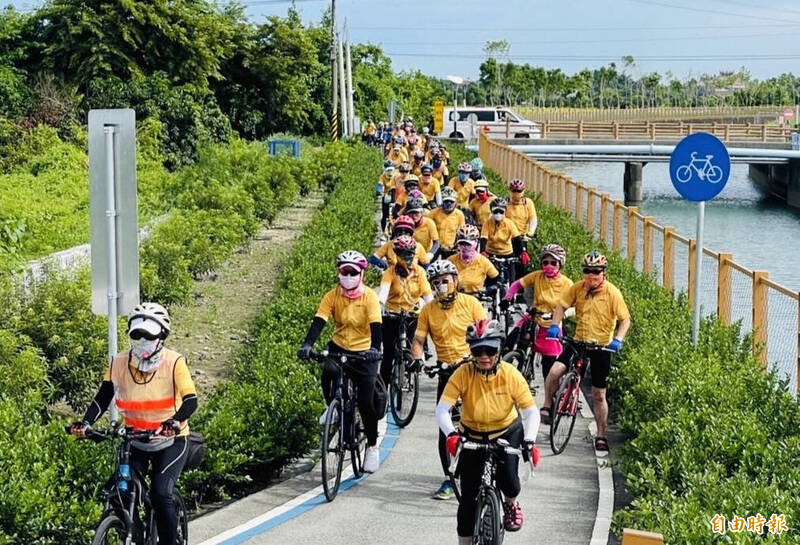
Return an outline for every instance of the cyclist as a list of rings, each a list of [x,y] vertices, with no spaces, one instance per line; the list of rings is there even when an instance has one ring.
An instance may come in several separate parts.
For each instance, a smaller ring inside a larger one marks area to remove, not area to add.
[[[509,182],[509,190],[510,198],[506,212],[506,217],[514,222],[520,232],[523,236],[523,249],[525,249],[525,239],[532,238],[535,234],[538,222],[535,206],[532,200],[524,195],[525,186],[523,181],[518,179],[514,179]],[[519,279],[525,273],[525,267],[519,262],[516,266],[516,275]]]
[[[474,181],[475,198],[469,202],[469,209],[472,217],[475,223],[479,228],[487,221],[491,214],[491,203],[495,197],[489,191],[488,181],[484,178]]]
[[[416,192],[420,194],[415,196],[423,201],[423,206],[428,207],[428,200],[419,189],[419,181],[415,175],[409,174],[407,178],[403,181],[404,190],[396,197],[395,202],[394,213],[398,215],[411,197],[414,192]]]
[[[392,241],[387,241],[375,251],[369,259],[369,263],[383,270],[389,267],[397,264],[397,257],[393,249]],[[400,236],[407,235],[413,237],[415,226],[414,221],[408,216],[401,215],[397,218],[392,226],[392,239],[396,238]],[[427,254],[421,245],[416,245],[416,257],[419,264],[424,265],[428,264]]]
[[[457,253],[447,259],[456,266],[458,273],[458,290],[465,293],[474,294],[480,291],[498,277],[499,273],[493,264],[484,256],[480,254],[478,249],[480,234],[477,228],[472,225],[463,225],[457,230],[456,241]]]
[[[535,443],[539,426],[539,414],[527,383],[517,369],[500,359],[499,351],[504,340],[502,327],[497,320],[483,319],[469,326],[466,336],[472,358],[470,365],[462,365],[453,373],[436,407],[437,422],[446,439],[446,447],[449,454],[454,457],[462,437],[471,441],[484,443],[503,438],[514,448],[520,448],[532,458],[534,465],[538,465],[539,453]],[[483,452],[462,450],[459,462],[462,495],[457,514],[457,530],[460,544],[472,544],[477,497],[484,469]],[[505,453],[497,467],[496,480],[498,488],[503,492],[504,527],[508,531],[517,531],[523,526],[523,513],[516,499],[521,489],[518,473],[519,456]],[[462,400],[460,430],[455,429],[450,414],[451,409],[459,398]]]
[[[164,343],[171,331],[171,320],[166,309],[157,303],[143,303],[136,306],[128,319],[127,330],[132,349],[115,354],[100,386],[82,421],[71,424],[70,433],[80,437],[100,418],[116,395],[116,405],[124,416],[125,425],[140,431],[153,431],[159,438],[148,443],[134,441],[129,465],[142,474],[147,474],[150,465],[151,493],[160,543],[176,544],[178,520],[173,500],[173,490],[185,464],[187,454],[188,419],[196,411],[198,404],[196,391],[184,356],[165,347]]]
[[[479,157],[475,157],[470,162],[472,169],[470,174],[470,178],[474,181],[476,181],[485,177],[482,171],[484,166],[482,161]]]
[[[501,304],[501,309],[505,310],[518,292],[525,288],[533,288],[533,299],[536,309],[544,313],[553,313],[565,293],[574,284],[571,280],[561,273],[566,261],[566,252],[562,247],[556,244],[548,244],[542,250],[540,254],[541,269],[533,272],[512,283],[504,300]],[[536,320],[539,326],[538,332],[534,342],[534,350],[542,355],[541,359],[543,379],[546,379],[553,364],[562,351],[561,343],[547,338],[547,328],[555,322],[537,315]],[[521,326],[532,318],[526,313],[521,320],[509,334],[508,346],[514,346]],[[543,407],[541,411],[542,419],[549,423],[550,407]]]
[[[529,255],[524,251],[521,239],[521,235],[513,221],[504,216],[508,202],[503,198],[496,198],[491,203],[491,217],[484,223],[481,230],[480,249],[488,255],[504,258],[519,256],[522,264],[526,267],[530,261]],[[506,279],[510,282],[515,281],[515,268],[511,266],[506,266]]]
[[[381,208],[381,231],[385,232],[387,223],[389,218],[390,209],[394,192],[394,187],[393,180],[395,167],[391,160],[384,161],[384,169],[379,177],[377,185],[378,185],[379,194],[382,195]]]
[[[438,362],[443,365],[438,377],[437,402],[441,396],[447,382],[457,366],[469,353],[469,348],[466,342],[466,330],[469,325],[487,317],[486,312],[476,298],[457,292],[458,272],[454,264],[445,260],[437,260],[428,267],[428,278],[434,291],[435,302],[425,306],[420,314],[411,350],[417,368],[421,370],[423,363],[423,350],[426,339],[429,334],[434,345]],[[445,478],[433,498],[445,500],[454,497],[454,492],[448,476],[449,463],[445,445],[446,436],[440,432],[438,446],[441,464]]]
[[[432,219],[423,215],[425,203],[421,198],[410,198],[405,206],[404,213],[410,217],[415,224],[414,236],[415,240],[419,243],[426,252],[427,262],[432,262],[434,257],[440,247],[439,234],[436,225]]]
[[[452,188],[446,187],[441,192],[442,205],[430,212],[428,216],[436,225],[440,242],[439,257],[446,258],[456,253],[455,246],[456,234],[459,228],[465,224],[465,217],[461,210],[456,209],[456,193]]]
[[[432,155],[430,163],[433,169],[432,176],[442,184],[446,183],[449,172],[444,159],[444,151],[441,149],[437,149],[437,151]]]
[[[420,136],[420,143],[419,148],[424,151],[427,147],[427,142],[428,144],[430,129],[426,126],[422,128]]]
[[[377,127],[376,126],[371,119],[367,119],[367,123],[364,129],[364,140],[367,145],[374,145],[375,143]]]
[[[414,238],[406,234],[395,238],[391,243],[398,262],[383,273],[378,293],[379,302],[390,312],[418,312],[420,308],[433,299],[431,288],[424,269],[417,263],[416,252],[418,245]],[[385,384],[390,384],[395,348],[402,320],[384,314],[383,319],[383,359],[380,372]],[[416,320],[406,323],[407,339],[413,339],[416,328]]]
[[[368,444],[364,460],[364,471],[371,473],[377,470],[379,462],[379,450],[377,446],[378,431],[377,425],[380,415],[376,414],[372,401],[378,372],[378,363],[381,358],[380,348],[382,340],[382,322],[380,306],[377,295],[364,284],[364,275],[368,265],[367,260],[360,252],[350,250],[342,253],[337,257],[336,264],[338,272],[339,285],[327,292],[322,299],[302,346],[298,352],[298,359],[305,360],[310,357],[313,347],[329,318],[333,317],[334,323],[333,336],[327,347],[330,352],[364,356],[362,360],[349,360],[344,370],[352,378],[357,393],[358,407],[364,426]],[[322,389],[325,400],[328,406],[335,396],[335,386],[339,371],[336,363],[330,360],[325,362],[322,373]],[[328,407],[320,418],[320,423],[324,423]]]
[[[388,160],[389,159],[397,166],[404,162],[408,162],[408,157],[407,153],[404,148],[402,143],[402,139],[398,140],[399,137],[394,137],[392,148],[388,156]]]
[[[419,187],[429,203],[436,206],[441,206],[442,200],[440,181],[432,176],[433,172],[433,167],[426,163],[421,166],[421,176],[419,180]]]
[[[416,149],[413,154],[412,173],[417,176],[421,176],[421,167],[425,164],[424,161],[425,154],[422,150]]]
[[[469,176],[472,171],[472,167],[470,163],[466,162],[461,162],[458,168],[458,175],[449,179],[449,186],[457,192],[457,205],[459,209],[468,210],[469,201],[474,194],[474,182]]]
[[[575,306],[577,321],[575,340],[587,342],[591,341],[605,344],[609,351],[601,350],[588,351],[587,355],[591,361],[593,407],[597,429],[595,444],[596,451],[608,451],[608,442],[605,436],[608,410],[606,395],[607,380],[610,370],[610,352],[619,352],[631,323],[630,314],[619,289],[605,278],[608,265],[606,257],[595,250],[583,256],[581,264],[584,280],[574,283],[564,294],[553,314],[553,324],[548,327],[547,334],[548,338],[560,338],[561,330],[557,324],[561,323],[567,308]],[[566,372],[566,365],[574,355],[573,349],[567,346],[552,367],[545,384],[546,392],[543,406],[550,408],[560,377]]]

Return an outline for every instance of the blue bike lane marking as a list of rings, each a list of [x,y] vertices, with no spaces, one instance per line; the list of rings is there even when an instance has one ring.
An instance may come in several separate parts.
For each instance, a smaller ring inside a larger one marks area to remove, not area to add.
[[[218,542],[211,538],[206,542],[212,542],[216,545],[237,545],[266,532],[279,525],[309,511],[318,506],[329,503],[322,492],[290,509],[241,532]],[[386,432],[380,444],[380,463],[382,466],[400,436],[400,428],[395,424],[392,414],[388,412]],[[347,491],[369,476],[365,475],[359,478],[353,476],[340,483],[339,494]]]

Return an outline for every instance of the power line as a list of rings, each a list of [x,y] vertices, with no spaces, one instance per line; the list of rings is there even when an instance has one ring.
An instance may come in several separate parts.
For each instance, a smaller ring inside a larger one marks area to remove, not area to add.
[[[631,2],[649,5],[653,5],[670,8],[703,13],[707,13],[751,19],[788,22],[800,24],[800,21],[788,20],[784,18],[780,19],[772,17],[767,17],[729,12],[718,10],[691,7],[684,5],[677,5],[664,2],[660,2],[655,0],[627,0]]]
[[[744,54],[742,55],[686,55],[682,56],[668,55],[635,56],[636,61],[664,61],[721,60],[795,60],[800,59],[800,54]],[[623,55],[510,55],[511,59],[532,60],[589,61],[612,61],[620,59]],[[444,58],[485,59],[486,55],[476,54],[444,53],[420,53],[386,52],[388,56],[407,57]]]
[[[731,4],[738,5],[745,7],[750,7],[755,8],[761,10],[766,10],[783,13],[788,12],[793,13],[800,14],[800,10],[797,10],[783,7],[779,8],[771,7],[768,6],[733,0],[714,0],[720,2],[727,4]]]
[[[679,26],[664,26],[650,27],[644,26],[622,27],[539,27],[532,26],[528,27],[489,28],[485,27],[447,27],[443,26],[429,27],[414,26],[411,30],[418,31],[464,31],[507,32],[529,32],[533,31],[542,32],[575,32],[598,31],[609,31],[613,32],[622,31],[697,30],[708,30],[709,25],[690,26],[683,25]],[[790,23],[784,22],[783,24],[749,25],[749,28],[766,28],[787,27],[796,28],[798,23]],[[397,30],[397,26],[354,26],[350,29],[367,30]],[[737,25],[716,25],[714,29],[742,29],[742,24]]]

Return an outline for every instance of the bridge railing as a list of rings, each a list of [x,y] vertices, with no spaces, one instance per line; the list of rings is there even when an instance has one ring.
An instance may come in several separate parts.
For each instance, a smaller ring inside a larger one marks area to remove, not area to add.
[[[639,271],[652,276],[660,285],[676,294],[685,292],[691,304],[698,295],[703,316],[714,314],[727,325],[741,320],[743,333],[752,333],[752,349],[757,360],[788,379],[790,391],[797,393],[800,380],[800,294],[772,281],[766,270],[751,270],[734,261],[732,254],[704,248],[701,293],[694,294],[696,240],[677,233],[674,227],[658,225],[654,217],[641,215],[637,207],[625,206],[623,202],[554,170],[522,153],[481,135],[479,139],[479,155],[486,165],[506,179],[518,178],[524,181],[528,190],[539,193],[543,201],[567,211],[598,238],[627,258]]]
[[[790,127],[774,125],[743,123],[692,122],[672,121],[541,121],[541,138],[584,139],[605,139],[622,140],[641,139],[650,141],[655,140],[679,140],[689,134],[704,132],[713,134],[724,141],[790,142],[792,131]]]
[[[709,107],[664,107],[642,108],[566,108],[517,106],[513,108],[529,119],[536,121],[611,121],[615,120],[622,121],[644,120],[661,121],[712,119],[751,118],[755,120],[772,119],[777,118],[784,110],[784,106],[731,106]]]

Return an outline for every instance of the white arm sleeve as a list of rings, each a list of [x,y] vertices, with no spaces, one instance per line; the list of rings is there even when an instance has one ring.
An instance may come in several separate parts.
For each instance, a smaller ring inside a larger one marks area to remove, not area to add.
[[[573,307],[569,307],[571,308],[566,309],[564,316],[566,318],[575,316],[575,308]]]
[[[539,219],[535,218],[530,220],[528,234],[532,236],[533,235],[535,234],[538,223],[538,220]]]
[[[387,284],[381,284],[378,290],[378,299],[380,304],[384,306],[389,296],[390,286]]]
[[[535,405],[527,409],[521,409],[520,412],[523,422],[524,432],[524,439],[527,441],[535,441],[537,436],[540,423],[540,414]],[[438,406],[437,408],[437,420],[438,418]]]
[[[435,194],[434,199],[437,205],[441,206],[442,202],[442,199],[441,194],[438,190]]]
[[[450,412],[452,405],[442,400],[440,400],[436,407],[435,416],[440,429],[446,436],[456,431],[452,421]],[[538,418],[538,411],[537,416]]]

